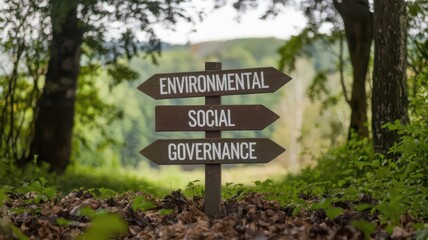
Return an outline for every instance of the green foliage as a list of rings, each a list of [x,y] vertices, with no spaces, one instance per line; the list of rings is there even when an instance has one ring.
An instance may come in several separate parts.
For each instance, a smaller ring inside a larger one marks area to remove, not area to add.
[[[364,233],[366,239],[370,239],[370,235],[376,230],[376,226],[372,223],[364,220],[354,220],[353,222],[352,220],[352,225]]]
[[[127,232],[128,228],[127,229],[127,224],[119,215],[104,212],[100,212],[92,216],[90,226],[83,235],[79,236],[78,239],[85,240],[107,240],[119,234],[123,234]]]
[[[139,210],[144,211],[146,211],[155,207],[155,205],[150,201],[146,200],[144,196],[136,196],[132,205],[132,209],[135,211]]]
[[[261,181],[256,181],[254,187],[241,187],[227,182],[225,189],[226,196],[231,197],[243,191],[253,191],[261,193],[293,209],[293,214],[298,214],[303,209],[311,211],[322,209],[326,214],[328,218],[333,220],[345,211],[336,204],[347,202],[353,210],[368,213],[379,214],[380,224],[390,231],[401,224],[400,219],[403,215],[409,215],[415,218],[419,223],[423,223],[428,218],[428,176],[427,171],[428,127],[428,97],[427,89],[421,86],[411,105],[412,112],[411,117],[412,121],[409,125],[403,126],[398,123],[386,125],[392,130],[397,130],[401,135],[401,140],[390,150],[401,157],[397,160],[389,159],[384,156],[375,154],[372,148],[372,143],[367,139],[361,139],[353,135],[347,143],[341,146],[329,149],[318,157],[316,166],[308,167],[297,174],[287,176],[281,183],[276,183],[271,180]],[[363,232],[367,239],[376,229],[375,224],[362,220],[352,222],[355,227]],[[422,229],[424,224],[416,224],[414,229]],[[427,232],[421,231],[419,236],[423,236]]]
[[[160,209],[158,212],[162,215],[166,216],[167,215],[171,214],[175,211],[172,209]]]
[[[265,181],[256,181],[254,182],[256,187],[255,188],[256,192],[267,193],[271,193],[274,198],[277,196],[278,190],[278,185],[274,183],[274,181],[270,179],[266,179]]]
[[[401,141],[392,147],[391,152],[401,156],[395,164],[395,171],[400,174],[401,180],[410,185],[420,184],[425,187],[428,187],[428,167],[427,163],[428,155],[428,107],[428,87],[423,85],[419,87],[419,92],[416,97],[412,100],[411,107],[414,110],[410,116],[411,118],[411,124],[402,126],[398,121],[393,124],[388,124],[386,125],[389,129],[398,131],[401,136]]]
[[[204,191],[203,187],[199,184],[200,182],[200,180],[193,180],[195,181],[190,181],[186,186],[184,192],[185,195],[189,197],[193,198],[196,196],[203,196],[204,192]]]
[[[111,198],[118,194],[116,191],[109,189],[101,187],[102,188],[97,188],[89,189],[89,191],[95,195],[97,197],[101,199],[104,199]]]
[[[428,228],[425,228],[425,229],[418,231],[415,233],[415,240],[424,240],[428,239]]]
[[[316,73],[316,74],[312,81],[312,82],[308,88],[307,92],[308,96],[312,103],[313,102],[321,102],[321,112],[323,112],[327,109],[333,106],[337,105],[338,101],[339,103],[341,93],[338,94],[328,88],[328,71],[320,71]],[[336,88],[335,91],[337,90]]]
[[[41,200],[45,201],[49,201],[53,199],[56,195],[56,189],[53,187],[48,187],[44,185],[48,182],[45,178],[41,177],[39,179],[28,183],[24,182],[22,186],[17,189],[16,190],[16,191],[24,193],[32,192],[36,194],[35,198],[34,196],[34,201],[38,204]]]
[[[413,1],[405,1],[408,9],[408,65],[409,71],[408,78],[409,90],[410,96],[414,96],[418,91],[418,87],[422,85],[426,87],[428,85],[426,80],[428,77],[428,33],[428,27],[426,23],[428,19],[428,2],[425,0],[417,0]]]
[[[28,150],[30,137],[33,132],[32,125],[32,121],[35,115],[36,102],[41,92],[40,86],[44,79],[43,74],[47,71],[48,52],[49,54],[47,42],[48,38],[45,29],[49,27],[49,23],[43,19],[46,17],[46,6],[42,6],[38,1],[28,1],[12,0],[4,3],[0,9],[0,30],[3,34],[0,43],[0,56],[2,64],[0,70],[0,159],[4,158],[12,161],[24,157]]]
[[[313,42],[313,38],[309,36],[314,34],[311,29],[307,28],[302,31],[302,32],[295,36],[291,36],[289,40],[284,43],[278,50],[279,55],[281,56],[280,60],[278,64],[278,68],[282,70],[291,71],[295,70],[295,66],[296,60],[300,57],[304,55],[309,55],[307,47],[309,45]]]
[[[64,226],[69,225],[73,222],[71,221],[61,217],[60,217],[56,219],[56,223],[60,226]]]
[[[333,199],[331,198],[327,199],[323,198],[322,199],[316,202],[311,204],[308,209],[310,210],[314,210],[323,209],[326,213],[327,217],[332,220],[337,216],[343,212],[343,209],[336,207],[335,208],[332,204]]]
[[[147,61],[143,53],[129,61],[119,57],[116,63],[102,68],[93,50],[86,45],[82,47],[86,55],[79,79],[79,87],[76,105],[76,120],[74,128],[73,157],[76,164],[95,167],[108,166],[116,169],[120,165],[137,167],[144,160],[136,153],[155,139],[164,136],[180,138],[186,138],[195,137],[195,133],[154,133],[154,100],[136,90],[136,86],[154,74],[162,72],[171,72],[194,71],[203,69],[203,62],[212,58],[213,61],[223,61],[223,68],[243,68],[275,65],[276,61],[274,57],[276,49],[283,41],[272,38],[267,39],[246,39],[218,42],[211,42],[189,46],[174,46],[166,45],[161,58],[158,59],[160,65],[155,65]],[[225,103],[234,104],[263,103],[267,106],[273,106],[277,103],[281,92],[273,94],[224,97]],[[260,132],[253,131],[225,133],[225,137],[255,137],[268,136],[273,133],[273,125]],[[187,104],[201,104],[201,99],[186,99]],[[173,99],[175,100],[165,100],[164,104],[178,104],[184,101]],[[138,74],[138,81],[131,82],[127,81],[136,76],[134,72]],[[117,74],[120,76],[111,76]]]
[[[299,175],[287,177],[283,184],[297,187],[297,192],[320,199],[324,196],[329,196],[329,202],[340,201],[350,201],[358,203],[361,199],[361,194],[371,197],[379,202],[375,205],[364,203],[355,205],[354,209],[358,211],[371,210],[372,212],[376,211],[380,213],[381,223],[391,227],[399,225],[400,216],[406,213],[421,219],[428,217],[428,204],[426,200],[428,196],[427,180],[428,178],[426,161],[428,157],[426,150],[428,146],[428,127],[427,123],[428,109],[426,108],[428,101],[426,88],[421,88],[417,98],[412,103],[412,109],[416,109],[412,114],[412,122],[406,126],[402,126],[398,123],[386,125],[392,130],[397,130],[402,135],[400,141],[390,151],[401,156],[398,162],[373,153],[370,141],[363,139],[359,140],[355,138],[351,139],[346,145],[329,150],[318,158],[318,165],[313,168],[304,169]],[[360,229],[369,237],[372,227],[360,222],[356,227]],[[329,210],[331,205],[321,201],[311,207]],[[304,182],[304,186],[295,183]],[[338,212],[333,211],[332,216]]]
[[[77,20],[76,33],[83,39],[76,39],[81,48],[80,68],[76,112],[76,123],[73,130],[74,149],[84,146],[93,151],[95,148],[86,133],[88,129],[92,130],[97,129],[104,142],[95,142],[98,146],[115,144],[114,138],[108,138],[112,134],[104,128],[114,119],[120,118],[121,111],[98,96],[99,88],[93,83],[101,65],[106,68],[102,69],[111,76],[110,87],[137,77],[137,73],[129,68],[129,64],[123,58],[131,59],[131,57],[141,53],[151,57],[154,63],[161,49],[161,43],[153,28],[156,23],[168,28],[175,25],[178,20],[192,21],[193,16],[188,15],[187,8],[182,7],[186,1],[177,0],[167,1],[110,1],[102,3],[97,1],[50,1],[12,0],[3,3],[0,9],[0,29],[5,30],[0,43],[1,58],[7,60],[0,70],[0,156],[15,161],[26,159],[34,132],[37,109],[37,101],[42,91],[44,78],[47,72],[49,60],[53,55],[50,51],[52,40],[59,35],[65,36],[61,27],[76,24],[63,22]],[[142,33],[146,38],[143,43],[135,36]],[[57,66],[51,65],[49,71],[58,72]],[[111,23],[120,24],[120,28],[112,27]],[[116,33],[112,35],[110,29],[117,29]],[[54,55],[61,58],[61,52]],[[77,155],[78,151],[74,151],[73,156]]]
[[[39,202],[42,200],[55,200],[58,195],[65,194],[65,195],[74,190],[86,190],[93,194],[93,196],[103,199],[109,198],[126,191],[145,192],[158,197],[164,196],[168,191],[162,186],[151,183],[142,177],[132,176],[128,173],[122,173],[108,169],[94,169],[86,167],[70,167],[63,175],[58,176],[47,171],[47,166],[28,166],[22,170],[9,162],[0,161],[0,181],[2,184],[0,188],[0,207],[2,202],[8,199],[7,192],[16,192],[25,194],[29,192],[33,192],[34,199],[31,201]]]
[[[29,238],[23,234],[19,228],[13,225],[12,226],[11,225],[12,231],[15,237],[20,240],[28,240]]]
[[[5,200],[8,198],[6,194],[6,189],[1,188],[0,191],[0,209],[3,205]]]
[[[228,199],[237,198],[242,195],[242,194],[245,190],[246,189],[243,184],[237,183],[228,183],[230,182],[226,183],[224,187],[222,187],[222,198],[224,199]]]

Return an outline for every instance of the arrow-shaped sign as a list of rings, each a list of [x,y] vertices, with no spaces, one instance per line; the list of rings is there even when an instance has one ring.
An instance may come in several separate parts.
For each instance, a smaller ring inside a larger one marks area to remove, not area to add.
[[[263,105],[213,105],[195,106],[156,106],[155,111],[156,131],[208,131],[231,130],[261,130],[268,126],[280,117]]]
[[[218,163],[225,164],[248,163],[267,163],[286,150],[271,140],[266,138],[251,138],[249,139],[194,139],[190,140],[186,139],[178,139],[170,140],[162,139],[156,141],[139,152],[153,162],[159,165],[203,164]]]
[[[163,74],[155,74],[139,86],[138,89],[155,99],[183,98],[190,97],[211,96],[232,95],[241,94],[264,93],[274,92],[292,79],[289,76],[272,67],[265,67],[263,68],[255,68],[231,70],[216,70],[192,72],[187,72]]]

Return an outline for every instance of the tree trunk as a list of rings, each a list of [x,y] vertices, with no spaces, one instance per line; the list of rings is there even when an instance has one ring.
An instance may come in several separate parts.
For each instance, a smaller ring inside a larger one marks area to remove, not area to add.
[[[398,120],[403,124],[407,124],[409,120],[407,111],[408,105],[406,79],[406,50],[406,34],[407,30],[406,21],[406,5],[404,0],[374,0],[374,7],[375,11],[374,24],[375,56],[374,62],[373,83],[372,112],[373,118],[372,123],[374,147],[375,151],[383,154],[387,154],[390,148],[399,140],[399,134],[395,131],[391,131],[383,127],[384,124],[393,122]]]
[[[30,147],[30,154],[25,162],[31,161],[34,155],[38,154],[38,159],[50,163],[50,170],[60,173],[65,170],[70,160],[75,100],[77,85],[77,79],[79,74],[81,46],[83,35],[77,16],[77,1],[72,1],[67,4],[60,5],[62,3],[53,1],[49,4],[56,4],[51,13],[51,17],[53,29],[48,69],[42,95],[38,101],[38,111],[35,123],[35,132]],[[59,9],[63,12],[60,14],[52,12]]]
[[[368,137],[369,135],[367,120],[367,98],[365,85],[370,55],[371,42],[373,38],[372,29],[372,14],[369,9],[369,5],[367,0],[348,0],[339,2],[335,0],[334,5],[336,9],[340,14],[344,22],[345,33],[353,70],[353,78],[351,98],[349,102],[351,110],[351,117],[349,131],[349,137],[353,131],[362,137]]]

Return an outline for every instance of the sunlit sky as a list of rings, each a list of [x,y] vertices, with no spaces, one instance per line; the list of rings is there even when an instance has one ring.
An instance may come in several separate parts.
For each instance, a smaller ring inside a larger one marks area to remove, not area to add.
[[[307,23],[302,14],[292,8],[288,8],[281,12],[277,17],[264,20],[260,19],[266,8],[265,4],[256,9],[248,11],[242,15],[239,22],[236,20],[237,12],[231,5],[212,11],[204,17],[203,21],[192,25],[181,21],[177,26],[174,32],[158,28],[158,34],[163,41],[169,43],[178,44],[195,43],[213,40],[223,40],[239,38],[256,37],[274,37],[282,39],[287,39],[292,35],[298,33],[301,28]],[[212,1],[195,1],[199,7],[212,8]]]

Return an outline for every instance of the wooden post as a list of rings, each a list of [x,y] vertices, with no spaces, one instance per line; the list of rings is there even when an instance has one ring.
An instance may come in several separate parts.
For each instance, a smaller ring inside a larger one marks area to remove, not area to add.
[[[220,215],[221,211],[221,164],[205,164],[205,200],[204,211],[210,218],[214,218]],[[205,105],[221,105],[221,96],[206,96],[205,99]],[[219,62],[205,62],[205,70],[221,70],[223,65]],[[221,131],[205,131],[205,138],[221,138]]]
[[[205,139],[161,139],[154,142],[139,152],[158,165],[187,164],[205,164],[205,198],[204,211],[211,218],[218,218],[221,214],[221,164],[232,163],[267,163],[286,150],[271,140],[263,138],[238,139],[221,139],[221,131],[230,130],[262,129],[280,117],[261,105],[240,105],[236,106],[226,105],[221,105],[221,95],[230,95],[274,92],[289,81],[290,77],[272,67],[255,68],[228,70],[222,70],[221,62],[205,62],[205,71],[155,74],[140,85],[138,89],[154,99],[162,99],[196,97],[205,97],[205,106],[171,106],[168,111],[165,106],[156,106],[156,131],[205,131]],[[233,124],[218,124],[211,128],[207,128],[208,124],[192,124],[190,120],[197,121],[189,114],[199,109],[202,114],[219,110],[227,112],[226,123],[232,123],[231,113],[235,114]],[[221,149],[223,155],[215,155],[213,150],[198,148],[202,144],[219,144],[229,148],[234,144],[243,144],[247,145],[247,151],[240,154],[232,155]],[[196,154],[186,153],[178,158],[177,148],[180,144],[196,149]],[[181,81],[182,87],[177,89],[169,85],[167,81]],[[237,73],[245,81],[237,87],[231,86],[238,83],[234,80]],[[183,120],[183,118],[173,119],[178,111],[189,117]],[[193,91],[192,87],[201,86],[205,83],[205,90]],[[209,76],[214,81],[214,85],[209,87],[206,82]],[[228,82],[228,87],[218,88],[219,84],[224,84],[223,80]],[[202,152],[206,159],[197,153]],[[255,110],[249,112],[248,107]],[[257,113],[263,116],[255,117]],[[178,120],[171,123],[171,119]]]

